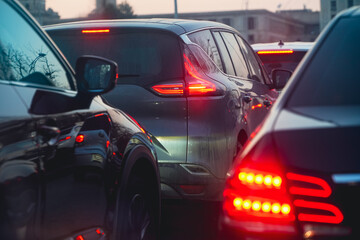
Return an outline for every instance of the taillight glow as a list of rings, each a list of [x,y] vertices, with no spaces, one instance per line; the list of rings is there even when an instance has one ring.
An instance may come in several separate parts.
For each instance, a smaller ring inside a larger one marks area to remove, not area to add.
[[[71,139],[71,136],[67,136],[67,137],[60,139],[59,142],[67,141],[67,140]]]
[[[201,78],[199,73],[191,62],[189,58],[184,53],[184,65],[187,72],[192,78],[188,79],[187,84],[188,95],[198,95],[205,94],[211,92],[216,92],[216,88],[215,84],[211,83],[211,82]]]
[[[82,134],[78,135],[75,139],[76,142],[78,143],[82,143],[83,142],[85,137],[83,136],[85,135]]]
[[[76,240],[84,240],[83,236],[82,235],[78,235],[75,239]]]
[[[106,115],[103,113],[99,113],[101,114],[97,114],[93,117],[98,117]]]
[[[291,211],[291,208],[289,204],[285,203],[282,204],[278,202],[271,203],[267,201],[263,202],[259,200],[255,200],[253,201],[250,199],[243,199],[239,197],[235,197],[233,201],[233,206],[236,210],[241,211],[247,211],[262,212],[267,213],[278,214],[289,215]]]
[[[308,201],[298,199],[294,201],[294,205],[298,207],[326,211],[332,214],[333,215],[317,214],[303,213],[299,213],[298,217],[299,221],[307,221],[312,222],[329,223],[338,224],[342,222],[344,218],[342,212],[335,206],[331,204],[325,203],[316,202]]]
[[[258,105],[254,105],[251,107],[252,109],[253,110],[257,108],[261,108],[262,106],[262,104],[256,104]]]
[[[308,183],[313,185],[313,188],[307,187],[301,187],[291,186],[289,190],[291,194],[297,195],[301,195],[319,197],[323,197],[325,198],[330,196],[332,192],[332,191],[328,183],[324,180],[320,178],[309,176],[292,173],[287,173],[286,177],[290,180],[295,181],[302,183]],[[321,188],[319,189],[316,188]]]
[[[163,84],[152,86],[152,89],[158,93],[164,95],[182,95],[184,92],[184,87],[182,83],[178,83],[180,84]]]
[[[109,33],[110,31],[110,29],[85,29],[81,31],[83,32],[81,33],[86,33],[84,34],[91,33]]]
[[[282,178],[279,176],[272,175],[266,174],[265,176],[262,174],[258,173],[258,174],[252,172],[248,172],[242,171],[238,174],[238,178],[242,183],[243,184],[252,184],[267,187],[271,187],[280,188],[282,184]]]
[[[106,148],[108,148],[110,144],[110,141],[107,141],[106,144]]]
[[[273,54],[292,54],[295,52],[291,49],[287,49],[289,50],[263,50],[256,52],[260,55]]]

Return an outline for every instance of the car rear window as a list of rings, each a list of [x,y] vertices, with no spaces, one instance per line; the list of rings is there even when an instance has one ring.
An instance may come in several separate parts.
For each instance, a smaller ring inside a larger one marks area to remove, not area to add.
[[[92,33],[84,34],[79,30],[52,31],[48,32],[73,67],[75,68],[76,60],[80,55],[94,55],[101,56],[116,61],[118,65],[119,75],[120,80],[117,83],[134,83],[144,84],[174,78],[178,78],[182,76],[182,70],[181,57],[179,43],[176,36],[160,32],[148,32],[144,31],[140,32],[127,32],[124,30],[120,32],[110,29],[110,33]]]
[[[270,74],[273,69],[284,69],[292,71],[296,70],[295,69],[306,53],[306,51],[294,51],[294,53],[290,54],[268,54],[264,55],[260,54],[259,56],[262,61],[264,64],[266,71]]]
[[[359,73],[360,65],[360,17],[355,18],[343,18],[338,21],[333,29],[328,35],[326,39],[313,56],[312,60],[307,65],[305,70],[297,83],[296,90],[292,93],[288,102],[288,107],[293,108],[297,107],[318,106],[341,106],[360,105],[360,93],[359,95],[360,83]]]

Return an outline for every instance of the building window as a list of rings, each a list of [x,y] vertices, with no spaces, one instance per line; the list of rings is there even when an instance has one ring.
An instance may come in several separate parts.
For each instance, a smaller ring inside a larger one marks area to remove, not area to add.
[[[223,18],[222,21],[224,24],[231,26],[231,19],[229,18]]]
[[[248,22],[247,20],[248,24],[248,29],[250,30],[255,29],[255,21],[254,17],[248,17]]]
[[[354,5],[354,1],[352,0],[348,0],[347,3],[348,1],[348,6],[349,8],[353,6]]]
[[[337,11],[337,7],[336,0],[332,0],[330,3],[330,9],[331,11],[335,11],[336,12]]]
[[[249,43],[254,43],[255,42],[254,35],[248,35],[248,39]]]
[[[337,14],[331,14],[331,19],[333,19],[336,15]]]
[[[25,5],[25,6],[27,10],[30,10],[30,6],[27,2]]]

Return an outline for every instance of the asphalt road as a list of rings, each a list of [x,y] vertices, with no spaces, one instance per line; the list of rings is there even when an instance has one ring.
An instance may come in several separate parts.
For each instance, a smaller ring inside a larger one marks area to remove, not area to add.
[[[218,215],[220,208],[220,203],[206,202],[180,201],[163,201],[162,216],[161,240],[217,240],[217,231]]]

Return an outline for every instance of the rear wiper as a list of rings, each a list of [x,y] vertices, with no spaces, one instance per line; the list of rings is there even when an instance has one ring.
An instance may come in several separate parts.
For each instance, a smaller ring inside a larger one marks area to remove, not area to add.
[[[140,77],[140,75],[138,74],[118,74],[118,78],[133,77]]]

